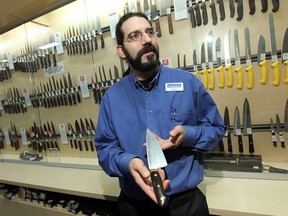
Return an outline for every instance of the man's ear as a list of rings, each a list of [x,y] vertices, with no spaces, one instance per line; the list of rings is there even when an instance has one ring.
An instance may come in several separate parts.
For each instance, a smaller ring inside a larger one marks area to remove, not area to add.
[[[125,59],[125,55],[122,48],[122,45],[117,45],[117,53],[120,58]]]

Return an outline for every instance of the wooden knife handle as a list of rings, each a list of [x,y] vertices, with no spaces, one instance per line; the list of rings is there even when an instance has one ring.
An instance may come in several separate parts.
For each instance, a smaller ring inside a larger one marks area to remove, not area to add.
[[[167,16],[168,20],[168,24],[169,34],[173,34],[174,32],[173,27],[171,14],[168,14]]]
[[[155,21],[156,25],[157,35],[157,37],[161,37],[162,35],[160,24],[160,23],[159,19],[156,19]]]
[[[160,178],[159,174],[157,170],[153,171],[151,171],[151,176],[153,188],[157,199],[158,204],[161,208],[165,208],[168,203],[169,199],[166,195],[165,195],[163,186],[161,176]]]

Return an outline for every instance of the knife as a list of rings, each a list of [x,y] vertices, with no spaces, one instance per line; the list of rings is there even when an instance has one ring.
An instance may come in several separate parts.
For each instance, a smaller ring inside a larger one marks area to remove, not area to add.
[[[201,7],[202,11],[202,15],[203,25],[206,25],[208,22],[208,17],[207,13],[206,0],[202,0],[202,4]]]
[[[231,31],[230,29],[225,33],[224,40],[224,53],[225,65],[225,69],[228,73],[228,80],[227,85],[228,87],[232,87],[234,82],[234,78],[232,68],[230,52],[230,39]]]
[[[160,9],[160,16],[167,15],[168,26],[169,34],[173,34],[174,33],[172,20],[171,13],[171,1],[169,0],[170,1],[165,0],[161,0],[159,1]]]
[[[148,0],[144,0],[143,5],[144,9],[144,13],[148,18],[150,24],[152,27],[151,18],[151,13],[149,5]]]
[[[49,123],[47,120],[47,130],[48,136],[50,140],[50,146],[49,144],[50,148],[55,148],[52,138],[52,131]],[[37,128],[34,122],[34,127],[36,132],[37,130]],[[38,138],[38,131],[36,137]]]
[[[201,65],[202,71],[201,69],[202,81],[205,88],[206,90],[208,87],[208,74],[206,66],[206,59],[205,48],[204,41],[201,46]]]
[[[72,142],[73,138],[72,140],[73,136],[72,131],[71,127],[72,127],[70,123],[68,123],[68,135],[70,143],[71,148],[73,148],[73,140]]]
[[[224,116],[224,125],[226,126],[225,137],[227,137],[227,140],[228,150],[231,154],[233,150],[232,146],[231,133],[230,128],[230,124],[229,111],[227,106],[225,107]]]
[[[153,187],[157,200],[158,204],[161,208],[165,208],[168,203],[169,199],[165,194],[162,182],[162,180],[158,172],[158,169],[167,166],[167,163],[165,157],[157,139],[155,135],[147,128],[146,137],[146,141],[147,147],[146,145],[147,154],[148,166],[151,173],[151,178]]]
[[[52,134],[52,138],[54,138],[54,145],[56,149],[57,147],[58,151],[60,150],[56,139],[57,139],[57,136],[55,128],[53,123],[51,120],[51,125],[52,131],[51,136]]]
[[[277,140],[275,132],[275,129],[272,117],[270,120],[270,127],[271,131],[272,139],[273,146],[277,147]]]
[[[96,23],[97,33],[100,37],[101,44],[101,48],[104,48],[105,47],[105,43],[103,35],[101,26],[100,19],[99,15],[96,15]]]
[[[249,152],[252,153],[254,152],[254,147],[252,131],[251,122],[250,106],[247,98],[245,98],[243,110],[243,135],[248,135],[249,147]]]
[[[214,25],[216,25],[218,20],[217,19],[217,14],[216,10],[215,1],[214,0],[210,0],[210,5],[209,6],[211,9],[212,23]]]
[[[233,18],[235,14],[235,9],[234,0],[229,0],[230,15],[231,18]]]
[[[87,132],[87,136],[89,136],[89,142],[91,150],[92,151],[94,151],[94,146],[93,142],[91,138],[91,136],[94,136],[95,135],[95,131],[93,134],[91,127],[87,118],[85,118],[85,123]]]
[[[272,0],[273,8],[272,7],[272,12],[277,12],[279,9],[279,0]]]
[[[225,8],[223,0],[218,0],[216,1],[219,5],[220,19],[222,22],[225,18]]]
[[[237,136],[238,138],[238,142],[239,152],[243,153],[243,147],[242,136],[240,122],[240,114],[238,106],[236,106],[234,114],[234,119],[233,132],[234,136]]]
[[[251,15],[255,14],[255,10],[256,12],[255,7],[255,0],[249,0],[249,10],[250,8],[249,14]]]
[[[162,35],[160,24],[158,13],[156,5],[156,0],[150,0],[151,14],[151,20],[155,21],[157,33],[158,38],[159,37],[163,36]]]
[[[213,40],[213,33],[211,29],[208,34],[207,48],[208,60],[208,69],[207,71],[209,75],[210,80],[209,85],[209,89],[212,90],[214,89],[215,85],[215,77],[213,61],[213,54],[212,50]]]
[[[271,54],[271,60],[272,62],[271,67],[273,68],[274,74],[274,79],[273,84],[274,86],[278,86],[280,83],[280,76],[281,76],[280,72],[280,68],[278,60],[276,43],[276,39],[274,21],[274,17],[272,13],[270,13],[268,17],[269,21],[269,30],[270,36]]]
[[[283,136],[282,129],[279,116],[280,115],[276,114],[276,129],[279,136],[280,141],[282,149],[283,148],[285,148],[285,141]]]
[[[265,38],[261,35],[259,35],[258,40],[258,48],[257,59],[258,63],[261,68],[261,78],[260,83],[262,84],[266,84],[268,79],[268,70],[266,56],[266,52]]]
[[[198,67],[197,58],[196,49],[194,49],[193,52],[193,74],[199,79],[200,79],[199,70],[198,72]]]
[[[254,86],[254,76],[253,67],[251,61],[251,51],[250,36],[250,32],[248,27],[244,29],[245,43],[246,62],[246,68],[245,70],[248,74],[248,82],[247,87],[248,89],[252,89]]]
[[[225,86],[225,79],[224,68],[222,64],[221,46],[221,39],[219,36],[216,41],[216,51],[217,67],[216,69],[219,73],[219,88],[224,88]]]
[[[78,148],[76,137],[76,134],[71,124],[72,123],[68,123],[68,128],[71,128],[69,130],[69,134],[71,130],[71,136],[73,137],[74,145],[75,149],[79,149]]]
[[[238,75],[237,79],[238,81],[238,85],[235,87],[240,90],[243,88],[244,79],[243,78],[243,73],[241,64],[240,53],[239,41],[238,30],[236,29],[234,29],[234,40],[235,56],[235,71]]]
[[[237,0],[237,13],[238,17],[236,19],[237,21],[241,21],[243,17],[243,0]]]
[[[77,138],[78,142],[78,146],[80,151],[84,150],[82,149],[82,145],[81,141],[82,137],[80,126],[77,120],[75,120],[75,124],[76,136],[78,135],[78,140]]]
[[[287,98],[286,102],[284,114],[284,129],[287,133],[288,131],[288,100]]]
[[[288,84],[288,28],[287,28],[284,35],[282,47],[282,64],[283,62],[285,66],[286,64],[285,76],[286,74],[285,78],[284,83]]]
[[[89,136],[88,135],[86,131],[84,123],[81,117],[80,119],[81,131],[81,135],[85,136]],[[82,138],[84,142],[85,150],[88,151],[89,150],[88,145],[86,138],[83,138],[82,136]]]
[[[202,23],[200,10],[199,1],[200,0],[195,0],[195,5],[194,9],[196,13],[196,24],[197,26],[201,26]]]
[[[68,105],[68,100],[66,96],[65,89],[62,82],[62,80],[60,77],[60,90],[64,103],[64,105]]]
[[[261,0],[261,5],[262,7],[261,12],[263,13],[267,12],[268,8],[268,0]]]
[[[69,89],[68,82],[65,76],[66,75],[63,75],[63,80],[65,90],[66,88],[66,92],[65,96],[67,93],[68,100],[70,107],[72,104],[72,97]]]
[[[68,83],[70,90],[71,95],[72,93],[73,104],[75,105],[77,102],[75,93],[72,82],[71,76],[69,72],[68,73]]]
[[[196,18],[194,13],[194,9],[192,5],[192,1],[190,0],[189,2],[189,6],[188,11],[190,15],[191,27],[194,28],[196,27]]]

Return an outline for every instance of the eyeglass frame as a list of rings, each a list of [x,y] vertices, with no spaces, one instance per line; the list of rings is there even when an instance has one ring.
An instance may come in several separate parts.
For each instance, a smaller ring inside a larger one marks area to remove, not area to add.
[[[123,42],[135,42],[140,41],[143,37],[143,33],[146,33],[147,34],[149,38],[154,38],[157,34],[158,30],[157,29],[152,27],[148,27],[145,31],[141,31],[139,30],[133,31],[129,33],[126,40],[123,40]],[[131,36],[133,34],[139,34],[139,39],[132,39]],[[147,31],[152,30],[153,28],[154,33],[152,36],[149,32],[148,34]]]

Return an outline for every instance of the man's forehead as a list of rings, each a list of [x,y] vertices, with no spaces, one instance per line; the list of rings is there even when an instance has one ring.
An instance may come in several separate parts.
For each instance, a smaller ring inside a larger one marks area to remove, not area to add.
[[[141,17],[132,17],[128,19],[123,23],[122,28],[124,32],[128,33],[132,31],[138,30],[145,29],[149,27],[150,27],[150,25],[149,23],[145,18]]]

